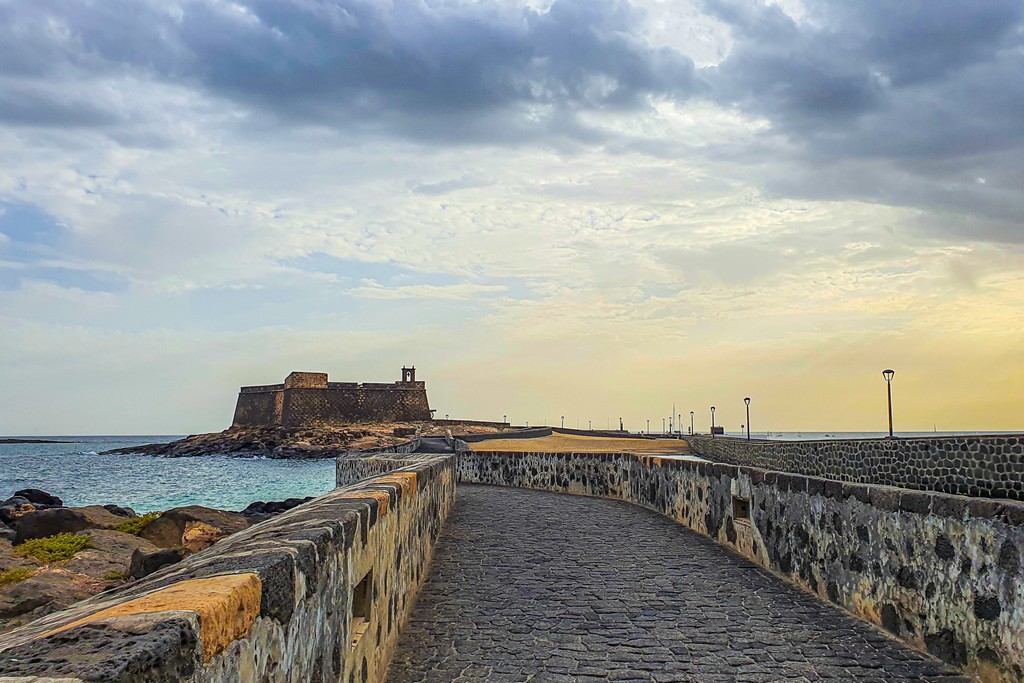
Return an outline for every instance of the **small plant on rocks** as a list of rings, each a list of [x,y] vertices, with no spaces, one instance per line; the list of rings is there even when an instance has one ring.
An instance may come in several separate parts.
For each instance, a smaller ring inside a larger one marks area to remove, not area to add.
[[[92,540],[86,535],[67,533],[62,533],[55,536],[28,540],[20,544],[14,548],[15,553],[27,557],[32,557],[42,562],[58,562],[70,559],[78,552],[90,546]]]
[[[137,535],[151,523],[161,516],[162,512],[150,512],[138,517],[131,518],[117,525],[115,529],[123,533]]]
[[[16,584],[31,577],[36,573],[36,569],[29,567],[16,567],[0,572],[0,587]]]

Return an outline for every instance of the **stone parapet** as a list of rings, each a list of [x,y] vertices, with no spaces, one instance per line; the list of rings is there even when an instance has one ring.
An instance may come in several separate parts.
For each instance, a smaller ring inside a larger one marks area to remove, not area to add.
[[[407,618],[441,528],[455,498],[454,458],[434,456],[334,491],[227,538],[204,551],[147,578],[97,596],[0,637],[0,679],[14,683],[56,678],[95,683],[101,681],[227,683],[231,681],[382,681],[402,623]]]
[[[1024,435],[1008,435],[883,439],[804,441],[783,441],[702,436],[686,436],[692,451],[709,460],[866,484],[886,485],[978,497],[1003,498],[1024,501]]]
[[[633,454],[466,452],[458,454],[459,481],[529,488],[621,499],[658,511],[698,533],[704,534],[824,599],[888,630],[891,634],[987,682],[1024,681],[1024,595],[1021,591],[1024,541],[1024,504],[830,480],[745,466]]]

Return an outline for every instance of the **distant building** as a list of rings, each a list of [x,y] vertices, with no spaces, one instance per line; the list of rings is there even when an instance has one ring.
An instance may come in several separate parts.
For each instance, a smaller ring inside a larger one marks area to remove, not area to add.
[[[415,380],[415,367],[402,367],[402,380],[391,383],[329,382],[327,373],[305,372],[291,372],[282,384],[240,387],[232,426],[254,427],[259,426],[305,427],[330,426],[371,422],[419,421],[431,420],[431,415],[424,382]]]

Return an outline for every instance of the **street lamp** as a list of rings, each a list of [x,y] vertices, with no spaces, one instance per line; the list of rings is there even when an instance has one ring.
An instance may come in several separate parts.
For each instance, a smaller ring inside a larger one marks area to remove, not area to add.
[[[662,433],[664,436],[665,432],[666,426],[666,421],[664,417],[663,419],[663,428]]]
[[[564,415],[562,416],[561,417],[561,426],[564,430],[564,419],[565,419]]]
[[[690,429],[690,434],[693,435],[694,431],[694,411],[690,411],[691,422]]]
[[[505,415],[503,415],[503,422],[506,423],[508,422],[507,414]]]
[[[646,433],[648,436],[650,433],[650,420],[648,419],[647,418],[646,423],[647,426]]]
[[[588,430],[592,430],[592,420],[588,420]]]
[[[715,435],[715,412],[716,408],[712,405],[710,409],[711,411],[712,422],[711,427],[711,436],[714,437]]]
[[[882,373],[887,385],[888,407],[889,429],[889,438],[894,438],[893,425],[892,400],[891,386],[891,382],[894,376],[894,370],[890,369],[886,369]]]
[[[449,418],[449,414],[445,414],[445,419],[448,420]]]
[[[749,397],[744,398],[744,402],[746,406],[746,411],[747,419],[746,428],[747,438],[749,441],[751,437],[750,434],[750,421],[749,417],[750,413],[749,405],[750,407],[751,398]]]

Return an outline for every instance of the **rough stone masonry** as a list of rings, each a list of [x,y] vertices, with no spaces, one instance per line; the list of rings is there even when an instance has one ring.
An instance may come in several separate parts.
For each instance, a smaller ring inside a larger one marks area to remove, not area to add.
[[[327,373],[305,372],[291,372],[282,384],[241,387],[232,426],[247,427],[266,427],[277,426],[289,428],[335,426],[342,426],[355,423],[380,422],[424,421],[432,419],[424,382],[415,380],[415,367],[402,367],[402,381],[387,383],[329,382]]]

